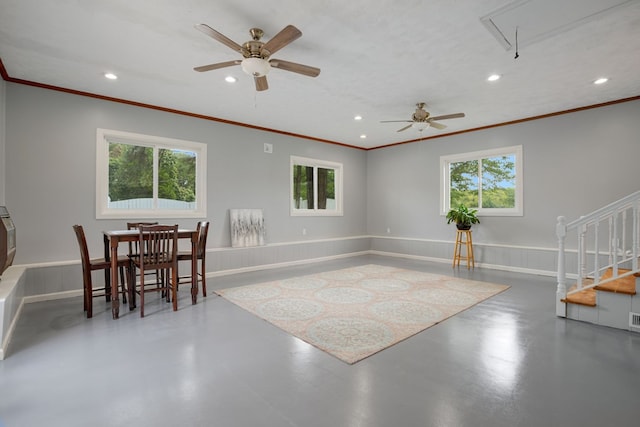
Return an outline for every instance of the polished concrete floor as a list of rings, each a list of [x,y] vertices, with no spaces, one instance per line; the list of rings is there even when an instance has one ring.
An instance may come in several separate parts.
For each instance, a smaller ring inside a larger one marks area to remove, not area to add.
[[[448,265],[370,256],[217,278],[209,280],[210,296],[192,306],[187,292],[181,292],[179,312],[172,312],[169,304],[148,303],[145,319],[127,309],[118,321],[112,320],[106,303],[96,298],[94,319],[84,319],[79,298],[26,304],[5,360],[0,361],[0,427],[59,426],[146,426],[295,427],[528,426],[640,426],[640,334],[557,318],[554,313],[554,278],[485,270],[453,269]],[[347,364],[295,338],[215,295],[213,290],[369,263],[375,263],[512,285],[510,289],[462,313],[355,364]]]

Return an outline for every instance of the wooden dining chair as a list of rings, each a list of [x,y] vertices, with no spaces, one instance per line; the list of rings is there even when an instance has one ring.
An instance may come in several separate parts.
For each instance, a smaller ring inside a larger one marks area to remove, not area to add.
[[[145,225],[158,225],[158,222],[127,222],[127,230],[137,230],[140,226]],[[128,251],[129,256],[136,255],[140,252],[139,247],[139,243],[137,240],[128,243],[129,249],[129,253]]]
[[[197,275],[197,281],[202,282],[202,291],[203,297],[206,297],[206,244],[209,225],[209,221],[200,221],[197,225],[197,235],[196,258],[200,265],[196,267]],[[179,251],[177,257],[179,261],[192,261],[192,250],[187,251]],[[191,284],[192,282],[191,274],[187,275],[179,276],[179,284]]]
[[[105,283],[105,287],[100,287],[94,288],[92,281],[92,272],[98,270],[106,270],[111,268],[111,262],[103,258],[90,258],[84,230],[81,225],[73,225],[80,250],[81,260],[83,275],[83,290],[84,310],[87,318],[92,318],[93,298],[99,296],[105,296],[107,302],[111,300],[111,286],[110,282]],[[119,256],[117,262],[118,267],[120,274],[121,289],[123,302],[127,303],[128,280],[125,280],[125,270],[127,270],[126,278],[129,278],[129,272],[130,262],[128,256]]]
[[[132,268],[140,270],[140,285],[138,291],[140,295],[140,315],[144,318],[144,304],[145,294],[149,292],[161,292],[168,302],[173,300],[173,310],[177,311],[177,297],[178,275],[177,263],[178,241],[178,224],[174,225],[139,225],[139,236],[138,243],[140,248],[146,248],[136,257],[130,257]],[[144,283],[145,277],[145,270],[165,270],[169,273],[165,275],[159,287],[145,287]],[[130,289],[130,299],[135,299],[136,290],[133,285]]]
[[[136,240],[128,243],[128,257],[135,257],[139,255],[140,251],[140,243]],[[127,230],[137,230],[141,226],[154,225],[158,225],[158,222],[127,222]],[[155,275],[155,282],[158,287],[161,282],[160,272],[156,270],[157,271],[148,271],[144,274],[151,275]],[[136,284],[138,280],[136,275],[132,279],[133,283]]]

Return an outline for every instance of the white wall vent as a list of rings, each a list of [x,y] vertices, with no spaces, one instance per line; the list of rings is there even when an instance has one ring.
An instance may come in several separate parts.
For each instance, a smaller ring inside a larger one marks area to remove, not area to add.
[[[640,328],[640,313],[636,313],[630,312],[629,315],[629,326],[633,328]]]
[[[633,3],[635,0],[516,0],[480,18],[482,23],[504,48],[508,51],[515,47],[515,39],[516,27],[518,31],[518,46],[522,47],[567,31],[582,24],[596,19],[605,13],[619,7]]]

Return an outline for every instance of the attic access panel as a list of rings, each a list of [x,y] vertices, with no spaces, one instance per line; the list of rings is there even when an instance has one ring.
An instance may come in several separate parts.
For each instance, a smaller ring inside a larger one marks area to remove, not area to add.
[[[615,9],[631,3],[638,0],[565,0],[561,1],[553,0],[518,0],[496,10],[479,19],[507,52],[515,46],[516,27],[518,32],[518,46],[522,47],[559,34],[598,18],[598,17]]]

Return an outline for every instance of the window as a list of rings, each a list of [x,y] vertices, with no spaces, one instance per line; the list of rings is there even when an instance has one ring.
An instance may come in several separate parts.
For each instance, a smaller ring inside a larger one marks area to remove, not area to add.
[[[522,145],[502,148],[440,157],[442,178],[441,195],[441,214],[446,214],[451,207],[456,207],[462,204],[470,208],[478,209],[478,215],[491,216],[523,216],[522,197],[523,188],[522,173]]]
[[[185,218],[206,217],[206,145],[201,143],[102,129],[97,129],[97,140],[96,217],[100,219],[111,218]]]
[[[292,156],[290,161],[291,183],[291,216],[339,216],[343,215],[342,202],[342,164],[319,160]]]

